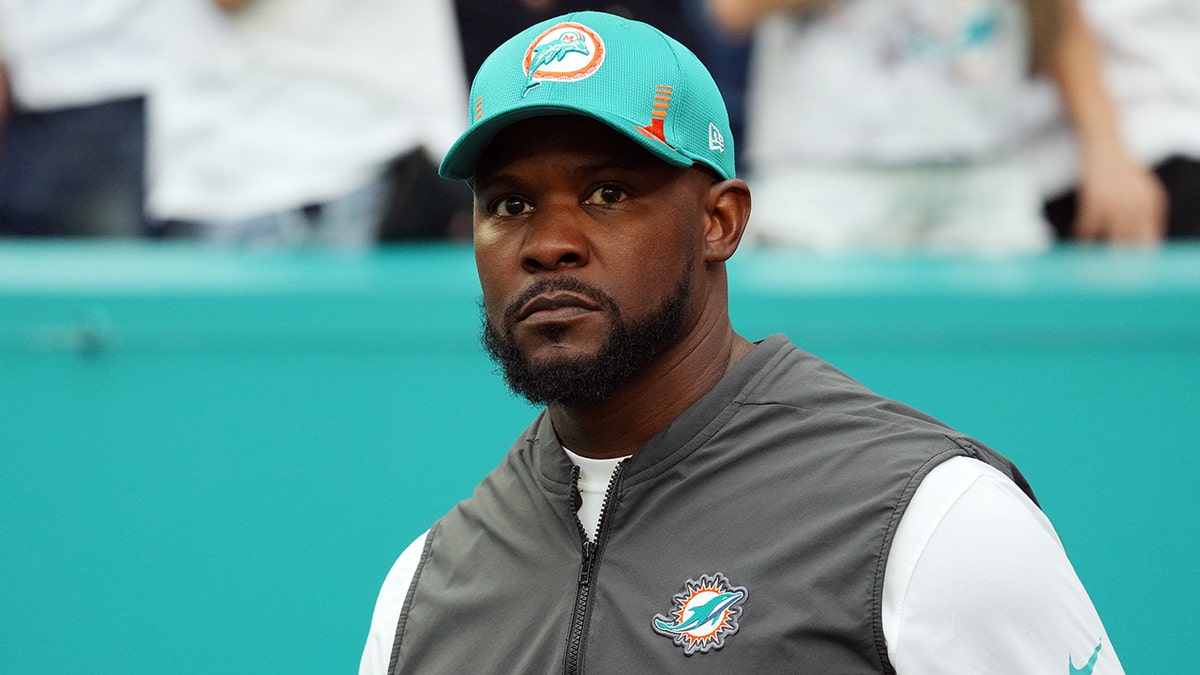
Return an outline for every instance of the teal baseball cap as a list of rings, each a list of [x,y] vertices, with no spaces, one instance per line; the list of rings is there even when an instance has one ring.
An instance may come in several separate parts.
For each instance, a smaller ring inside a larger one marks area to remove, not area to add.
[[[734,145],[725,103],[712,77],[700,60],[680,43],[650,25],[601,12],[582,11],[543,21],[507,40],[484,61],[472,84],[469,102],[469,125],[442,160],[439,172],[444,178],[469,179],[482,152],[501,129],[519,120],[563,114],[580,114],[603,122],[669,164],[681,167],[702,164],[726,179],[735,177]]]

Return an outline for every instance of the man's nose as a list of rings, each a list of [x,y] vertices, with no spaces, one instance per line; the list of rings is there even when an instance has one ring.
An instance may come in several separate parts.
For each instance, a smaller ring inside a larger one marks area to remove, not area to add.
[[[521,252],[523,267],[530,273],[555,270],[566,267],[580,267],[586,265],[589,259],[589,242],[584,230],[578,205],[542,205],[531,217]]]

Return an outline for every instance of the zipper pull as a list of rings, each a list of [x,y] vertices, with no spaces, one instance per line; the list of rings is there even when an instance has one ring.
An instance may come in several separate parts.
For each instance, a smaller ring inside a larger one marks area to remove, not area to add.
[[[578,484],[581,471],[578,466],[572,466],[570,479],[571,485],[569,497],[569,505],[572,513],[577,513],[582,505],[582,496]]]
[[[586,586],[590,584],[592,574],[593,562],[595,558],[596,548],[595,542],[587,541],[582,548],[582,558],[579,576],[579,582],[581,586]]]

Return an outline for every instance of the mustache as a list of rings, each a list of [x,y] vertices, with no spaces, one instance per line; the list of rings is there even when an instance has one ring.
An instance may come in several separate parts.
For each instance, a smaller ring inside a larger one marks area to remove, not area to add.
[[[607,311],[615,312],[617,308],[615,300],[603,291],[573,277],[556,277],[542,279],[535,282],[518,295],[506,308],[503,317],[505,329],[511,326],[515,323],[520,312],[525,305],[538,296],[549,292],[560,291],[571,292],[588,298]]]

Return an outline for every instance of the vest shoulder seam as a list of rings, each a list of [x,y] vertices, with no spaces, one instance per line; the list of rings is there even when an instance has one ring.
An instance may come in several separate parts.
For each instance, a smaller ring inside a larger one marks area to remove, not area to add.
[[[437,532],[439,523],[435,523],[427,532],[421,556],[408,587],[395,632],[387,674],[396,675],[403,638],[406,627],[408,615],[411,610],[419,580],[422,572],[431,554],[432,543]]]

